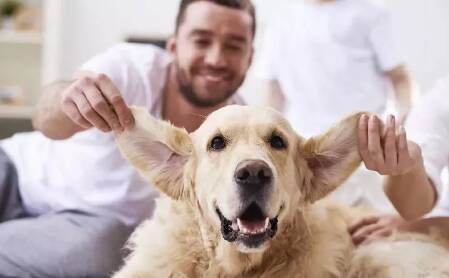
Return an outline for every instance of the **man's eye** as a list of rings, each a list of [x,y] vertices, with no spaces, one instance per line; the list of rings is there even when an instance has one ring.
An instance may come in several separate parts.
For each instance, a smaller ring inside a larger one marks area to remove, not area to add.
[[[278,135],[273,134],[270,139],[269,142],[272,148],[277,149],[285,149],[286,147],[286,145],[283,139]]]
[[[216,151],[218,151],[224,149],[226,146],[226,141],[224,137],[222,136],[217,136],[213,138],[210,144],[210,149]]]
[[[232,44],[226,46],[228,50],[229,49],[231,51],[238,51],[242,50],[242,47],[239,45],[230,45]]]
[[[205,40],[196,40],[194,41],[195,45],[202,47],[209,45],[209,41]]]

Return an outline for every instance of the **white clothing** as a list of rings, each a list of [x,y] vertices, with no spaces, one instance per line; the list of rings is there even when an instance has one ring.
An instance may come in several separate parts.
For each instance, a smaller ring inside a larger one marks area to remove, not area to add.
[[[58,210],[75,209],[117,217],[126,224],[133,225],[150,216],[154,206],[154,199],[157,195],[156,190],[140,177],[136,170],[122,157],[110,133],[103,133],[94,128],[76,134],[68,139],[60,141],[51,140],[36,132],[19,134],[0,142],[1,146],[16,166],[19,177],[19,188],[26,208],[29,212],[37,215]],[[145,106],[151,114],[159,118],[161,117],[161,97],[172,58],[162,49],[147,45],[120,44],[97,56],[82,66],[80,70],[106,74],[110,78],[120,91],[128,105]],[[233,104],[243,104],[236,94],[229,102]]]
[[[408,139],[417,143],[421,146],[425,169],[427,174],[435,185],[438,195],[439,202],[437,206],[437,210],[443,210],[449,216],[449,193],[446,187],[449,182],[449,178],[446,176],[447,181],[442,179],[442,174],[444,169],[449,167],[449,75],[445,79],[440,81],[433,89],[420,99],[412,109],[407,122]]]
[[[263,42],[257,58],[254,73],[257,78],[267,80],[277,80],[286,100],[285,115],[297,132],[307,137],[321,133],[339,119],[355,111],[367,111],[380,114],[384,112],[387,100],[388,80],[383,73],[400,65],[400,61],[393,50],[391,39],[389,35],[387,14],[381,9],[363,0],[339,0],[321,4],[298,4],[284,13],[267,27]]]

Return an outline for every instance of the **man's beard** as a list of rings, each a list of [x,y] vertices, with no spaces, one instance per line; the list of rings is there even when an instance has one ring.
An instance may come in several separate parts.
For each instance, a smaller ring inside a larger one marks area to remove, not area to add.
[[[179,67],[179,65],[175,64],[175,72],[178,84],[179,89],[184,98],[191,104],[197,107],[205,108],[210,107],[218,105],[224,102],[232,96],[240,86],[243,82],[243,80],[240,81],[235,88],[232,88],[228,91],[220,95],[215,95],[213,91],[208,93],[214,94],[215,98],[207,98],[207,99],[200,97],[198,93],[194,90],[192,82],[188,80],[187,75],[184,70]]]

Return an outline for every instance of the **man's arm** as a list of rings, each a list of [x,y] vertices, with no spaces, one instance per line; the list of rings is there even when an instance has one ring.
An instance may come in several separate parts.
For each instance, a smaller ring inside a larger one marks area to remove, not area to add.
[[[396,105],[399,112],[399,119],[401,123],[404,122],[410,110],[412,104],[411,87],[411,81],[408,73],[404,65],[401,65],[389,71],[385,72],[392,84],[395,92],[396,101]]]
[[[96,75],[88,72],[80,74],[80,77],[70,82],[60,82],[54,83],[46,87],[37,105],[37,109],[33,118],[33,125],[35,129],[40,131],[49,138],[56,139],[65,139],[70,137],[76,133],[92,127],[96,127],[104,132],[108,132],[112,130],[121,130],[134,126],[134,120],[131,111],[127,106],[120,93],[113,83],[106,75],[102,74]]]
[[[65,139],[70,137],[74,134],[84,129],[84,128],[78,125],[72,120],[62,111],[60,103],[61,103],[62,92],[74,82],[72,81],[59,81],[61,82],[56,82],[44,87],[42,95],[37,104],[32,120],[34,129],[42,132],[46,136],[52,139]]]

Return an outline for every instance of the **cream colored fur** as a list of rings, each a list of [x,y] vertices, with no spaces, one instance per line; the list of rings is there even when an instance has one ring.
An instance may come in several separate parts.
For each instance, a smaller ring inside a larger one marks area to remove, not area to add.
[[[445,261],[424,262],[417,268],[415,263],[424,257],[418,253],[423,252],[427,258],[437,255],[440,259],[449,252],[426,239],[418,242],[407,239],[403,241],[389,239],[354,250],[347,232],[347,226],[355,217],[349,210],[320,200],[345,180],[360,163],[356,140],[357,123],[360,115],[356,114],[343,120],[322,136],[306,140],[295,133],[281,115],[269,109],[237,106],[228,106],[210,115],[199,129],[192,134],[156,119],[140,108],[132,108],[137,123],[135,129],[116,135],[117,143],[125,157],[152,183],[164,194],[157,201],[157,208],[152,219],[143,223],[134,233],[128,244],[132,251],[124,266],[114,277],[120,278],[155,277],[299,277],[317,278],[324,277],[418,277],[415,269],[407,269],[407,276],[403,276],[402,270],[412,265],[418,270],[429,273],[431,267],[439,275],[447,270],[437,265]],[[237,196],[232,179],[236,164],[245,159],[262,159],[273,169],[274,189],[268,201],[270,218],[279,214],[278,233],[258,250],[243,253],[240,247],[223,239],[220,230],[220,222],[213,206],[217,206],[229,217],[234,216]],[[211,139],[218,134],[224,134],[229,143],[222,152],[211,151],[208,147]],[[267,142],[267,137],[274,132],[282,135],[287,144],[286,150],[274,150]],[[416,256],[411,256],[412,250],[416,250]],[[403,260],[407,255],[410,260]]]

